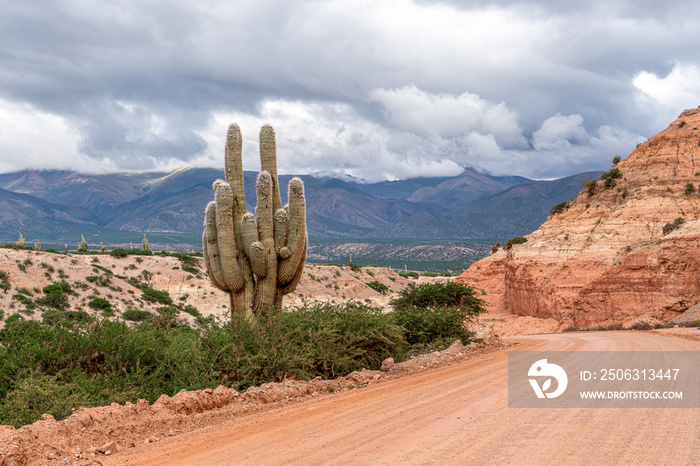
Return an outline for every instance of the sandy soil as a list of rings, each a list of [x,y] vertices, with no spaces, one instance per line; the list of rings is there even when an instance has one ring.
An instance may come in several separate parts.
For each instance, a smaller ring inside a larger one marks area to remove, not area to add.
[[[329,394],[261,412],[231,417],[191,431],[99,459],[105,465],[180,465],[360,463],[365,464],[700,464],[700,418],[698,409],[508,409],[507,404],[507,350],[491,352],[443,367],[345,392]],[[520,350],[699,350],[700,341],[670,337],[671,332],[604,332],[525,336],[508,338]]]

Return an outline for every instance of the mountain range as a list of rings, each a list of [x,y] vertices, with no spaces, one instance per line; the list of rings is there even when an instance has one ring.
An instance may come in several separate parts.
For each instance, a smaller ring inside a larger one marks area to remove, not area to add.
[[[305,184],[307,203],[307,221],[310,238],[382,238],[429,239],[504,238],[528,233],[545,221],[553,205],[576,197],[586,179],[596,179],[600,172],[584,173],[552,181],[537,181],[515,176],[493,176],[467,169],[457,176],[413,179],[372,183],[308,175],[301,176]],[[69,171],[25,171],[0,174],[0,235],[14,237],[20,232],[29,239],[38,238],[50,240],[64,238],[69,235],[99,231],[201,233],[204,208],[213,199],[212,182],[223,177],[223,171],[209,168],[183,168],[171,173],[124,173],[100,175],[87,175]],[[245,172],[246,198],[249,210],[254,211],[256,172]],[[291,175],[280,175],[283,200]]]

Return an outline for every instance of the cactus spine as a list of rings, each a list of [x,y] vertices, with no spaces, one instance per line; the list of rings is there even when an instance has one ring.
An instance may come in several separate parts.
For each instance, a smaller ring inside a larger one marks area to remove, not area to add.
[[[22,234],[20,233],[19,232],[19,237],[17,242],[16,243],[17,246],[21,248],[24,247],[25,243],[25,240]]]
[[[142,247],[143,251],[149,251],[149,243],[146,237],[145,233],[144,232],[144,237],[142,241]]]
[[[246,212],[242,163],[242,140],[239,126],[234,124],[229,127],[225,149],[225,181],[217,180],[214,184],[215,200],[208,205],[205,214],[203,241],[204,258],[207,271],[214,286],[230,294],[232,312],[244,314],[249,320],[255,320],[255,315],[274,306],[281,306],[283,296],[295,289],[302,275],[307,249],[306,214],[303,183],[298,177],[291,180],[289,186],[289,204],[282,207],[278,184],[275,133],[270,126],[263,126],[260,133],[261,170],[257,182],[257,206],[255,215]]]

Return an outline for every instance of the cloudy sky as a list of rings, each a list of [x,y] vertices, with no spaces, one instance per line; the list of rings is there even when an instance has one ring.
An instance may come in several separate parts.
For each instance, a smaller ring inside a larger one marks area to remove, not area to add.
[[[91,0],[0,0],[0,173],[28,168],[68,169],[94,173],[130,170],[169,170],[187,165],[223,167],[222,148],[228,123],[238,122],[244,134],[245,169],[257,169],[257,139],[260,126],[270,122],[277,132],[280,171],[284,173],[336,172],[371,180],[458,174],[466,166],[496,174],[514,174],[536,178],[554,178],[593,169],[607,169],[614,154],[628,155],[637,144],[665,128],[682,110],[700,105],[700,3],[641,0],[501,0],[497,1],[367,0],[118,0],[106,2]]]

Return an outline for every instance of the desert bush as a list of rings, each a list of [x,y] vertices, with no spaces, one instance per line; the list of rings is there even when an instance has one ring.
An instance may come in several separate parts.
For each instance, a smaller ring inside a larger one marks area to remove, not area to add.
[[[398,275],[405,278],[418,278],[419,276],[419,274],[417,272],[413,271],[408,271],[406,272],[399,272]]]
[[[142,289],[142,298],[146,301],[153,302],[168,305],[172,305],[173,301],[167,292],[161,291],[146,287]]]
[[[612,166],[615,167],[621,160],[621,159],[620,155],[615,155],[613,159],[612,160]]]
[[[507,250],[511,250],[513,246],[514,245],[519,244],[523,244],[527,242],[527,238],[522,236],[518,236],[520,237],[515,237],[507,240],[504,249]]]
[[[411,284],[399,293],[399,297],[391,300],[390,304],[394,309],[391,314],[396,324],[405,329],[406,341],[414,348],[421,348],[442,349],[458,339],[466,345],[472,335],[465,324],[482,313],[486,312],[485,302],[477,297],[473,288],[453,282],[437,282],[419,285]]]
[[[112,315],[114,311],[111,304],[107,299],[101,298],[94,298],[87,304],[91,309],[100,310],[103,312],[104,316],[108,317]]]
[[[48,285],[43,288],[44,296],[35,300],[36,304],[40,306],[56,309],[66,309],[69,305],[67,297],[64,292],[65,288],[59,283],[52,283],[54,284]]]
[[[493,254],[494,254],[502,247],[500,241],[497,241],[493,247],[492,245],[491,252]]]
[[[152,252],[141,249],[134,248],[130,249],[116,248],[110,251],[110,255],[117,258],[122,258],[126,257],[130,255],[152,255]]]
[[[379,310],[355,302],[337,306],[325,304],[288,312],[270,311],[262,314],[256,324],[236,315],[231,322],[200,318],[200,328],[196,330],[163,317],[155,316],[132,327],[123,322],[62,320],[60,324],[31,321],[13,323],[0,330],[0,424],[22,425],[35,421],[45,412],[60,420],[79,406],[93,406],[126,401],[136,402],[141,397],[152,403],[163,393],[173,396],[183,388],[189,390],[213,388],[222,383],[244,389],[249,386],[291,377],[309,379],[318,375],[329,378],[364,368],[378,368],[386,357],[399,357],[408,347],[403,337],[403,329],[393,323],[391,317]],[[34,403],[27,402],[32,396],[36,398]]]
[[[3,291],[3,292],[7,292],[11,287],[11,285],[9,281],[9,275],[7,272],[3,271],[0,270],[0,289],[4,290]]]
[[[130,321],[135,322],[140,322],[148,319],[153,317],[153,314],[147,311],[141,310],[130,309],[122,313],[123,318]]]
[[[691,196],[695,191],[695,187],[693,183],[692,182],[688,182],[685,186],[685,192],[686,196]]]
[[[665,236],[677,229],[680,228],[681,225],[685,223],[685,218],[681,217],[677,217],[673,222],[670,222],[665,224],[662,229],[662,235]]]
[[[388,286],[376,280],[371,282],[366,283],[366,285],[381,294],[385,294],[388,290]]]
[[[627,328],[630,330],[652,330],[653,328],[648,322],[644,321],[639,321]]]
[[[569,201],[564,201],[566,202],[561,202],[552,207],[550,211],[551,215],[554,215],[562,212],[566,210],[569,206]]]
[[[5,322],[6,327],[16,322],[25,320],[23,316],[19,314],[13,314],[9,316],[8,316]]]
[[[613,168],[600,175],[600,180],[604,181],[605,188],[610,188],[615,186],[615,180],[622,178],[622,172],[617,168]]]

